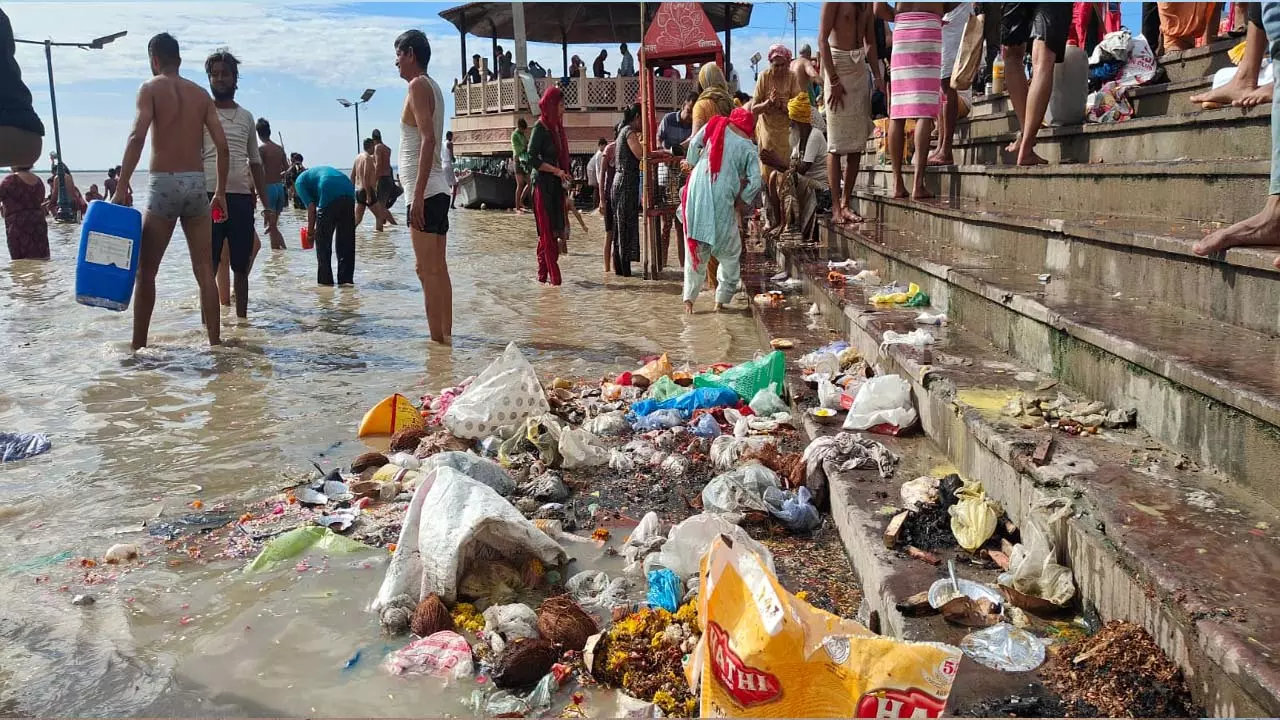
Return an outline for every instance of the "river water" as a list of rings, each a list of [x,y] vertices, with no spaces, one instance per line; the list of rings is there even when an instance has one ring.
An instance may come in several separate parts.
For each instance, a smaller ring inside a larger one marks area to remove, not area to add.
[[[161,270],[150,348],[134,354],[129,347],[131,315],[76,305],[73,290],[79,226],[51,226],[52,261],[0,261],[0,431],[41,431],[53,437],[53,451],[0,469],[0,713],[39,715],[193,715],[320,716],[465,714],[457,688],[444,692],[437,681],[391,678],[377,664],[387,649],[374,617],[363,611],[381,581],[385,551],[334,559],[327,568],[242,575],[239,561],[153,563],[87,588],[66,558],[98,557],[116,541],[149,543],[145,533],[116,534],[156,514],[182,513],[196,498],[207,504],[255,500],[277,490],[283,474],[307,470],[312,460],[344,462],[365,449],[353,436],[366,408],[392,392],[432,393],[480,371],[510,340],[518,343],[543,374],[588,377],[634,367],[640,357],[666,350],[676,363],[747,360],[759,346],[753,322],[745,313],[682,315],[678,281],[624,280],[602,274],[600,220],[589,216],[590,236],[574,235],[571,255],[561,260],[567,284],[553,289],[536,284],[533,216],[459,210],[451,215],[449,260],[454,286],[454,347],[430,345],[409,237],[402,227],[374,234],[370,217],[357,235],[356,288],[316,287],[314,255],[297,249],[301,211],[289,210],[281,220],[289,251],[262,250],[252,274],[248,321],[223,310],[223,348],[208,349],[185,244],[178,230]],[[92,607],[73,607],[70,596],[84,591],[98,598]],[[342,667],[358,651],[363,659],[347,671]]]

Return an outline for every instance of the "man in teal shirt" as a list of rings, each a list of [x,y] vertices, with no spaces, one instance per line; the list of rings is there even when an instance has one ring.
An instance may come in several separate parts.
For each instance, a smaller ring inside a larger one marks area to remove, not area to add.
[[[511,141],[514,169],[516,180],[515,211],[519,213],[525,212],[523,201],[524,194],[529,187],[529,177],[527,164],[528,156],[528,124],[524,118],[520,118],[516,129],[511,136]]]
[[[332,286],[334,282],[331,256],[336,250],[337,258],[338,285],[353,285],[355,259],[355,188],[348,176],[329,166],[317,166],[306,170],[297,177],[294,184],[295,194],[307,209],[307,232],[316,249],[318,265],[318,281],[320,285]]]

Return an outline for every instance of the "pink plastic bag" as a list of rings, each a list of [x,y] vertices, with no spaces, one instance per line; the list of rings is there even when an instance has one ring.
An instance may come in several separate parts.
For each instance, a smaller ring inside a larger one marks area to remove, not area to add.
[[[466,639],[453,631],[442,631],[414,641],[392,654],[384,664],[391,674],[404,676],[427,675],[449,679],[458,679],[472,675],[474,670],[471,649]]]

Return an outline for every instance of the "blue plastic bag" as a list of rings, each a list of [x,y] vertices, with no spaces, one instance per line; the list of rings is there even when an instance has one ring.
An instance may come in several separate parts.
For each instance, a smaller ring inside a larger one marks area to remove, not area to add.
[[[681,581],[677,575],[670,569],[663,568],[650,571],[647,576],[648,582],[648,587],[646,599],[650,606],[660,607],[670,612],[676,612],[683,594]]]
[[[801,486],[794,493],[771,487],[765,491],[763,498],[771,513],[788,531],[796,533],[806,533],[817,529],[822,521],[817,509],[812,503],[812,495],[807,487]]]
[[[691,426],[691,430],[694,435],[704,438],[713,439],[720,436],[722,432],[719,424],[711,414],[702,414]]]
[[[678,410],[684,419],[690,418],[695,410],[737,406],[740,399],[734,390],[724,387],[704,387],[694,389],[679,396],[661,401],[647,399],[634,403],[631,407],[632,413],[638,417],[643,417],[659,410],[671,409]]]
[[[648,432],[656,430],[664,430],[684,424],[684,419],[678,410],[670,409],[662,409],[637,417],[632,426],[636,432]]]

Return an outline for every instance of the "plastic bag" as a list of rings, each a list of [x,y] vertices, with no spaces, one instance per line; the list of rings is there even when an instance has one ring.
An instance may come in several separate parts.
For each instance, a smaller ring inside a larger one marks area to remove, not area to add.
[[[466,452],[451,451],[436,454],[423,461],[421,471],[423,475],[439,467],[450,467],[488,486],[500,495],[507,496],[514,491],[516,483],[501,465],[488,459]]]
[[[939,493],[940,479],[929,476],[923,476],[903,483],[900,489],[900,493],[904,510],[919,511],[922,507],[936,504],[939,499]]]
[[[542,462],[549,467],[558,467],[562,460],[559,450],[561,427],[553,415],[548,414],[537,417],[526,418],[520,425],[506,429],[512,434],[504,440],[499,449],[498,458],[503,465],[510,465],[513,457],[521,453],[526,447],[531,446],[537,453]]]
[[[843,428],[847,430],[865,430],[881,425],[888,425],[900,430],[908,428],[916,422],[917,416],[911,402],[911,387],[908,381],[896,375],[883,375],[869,379],[861,385],[848,412]]]
[[[771,488],[779,488],[781,484],[776,473],[760,464],[752,462],[740,468],[713,478],[702,490],[704,513],[734,513],[750,510],[769,512],[770,508],[764,501],[764,493]]]
[[[521,493],[543,502],[561,502],[569,498],[570,492],[559,473],[555,471],[549,471],[531,479],[519,488]]]
[[[514,561],[521,558],[536,558],[546,566],[560,565],[568,559],[564,550],[491,488],[451,468],[443,467],[430,472],[415,492],[404,518],[396,549],[371,609],[378,611],[397,595],[408,594],[416,601],[435,591],[447,605],[456,601],[457,581],[475,564],[496,556]]]
[[[450,631],[442,631],[414,641],[391,654],[385,664],[386,669],[393,675],[428,675],[450,679],[459,679],[470,676],[473,672],[472,652],[467,640],[457,633]]]
[[[719,424],[713,415],[708,413],[700,416],[691,426],[691,430],[696,436],[711,439],[721,436],[722,432]]]
[[[951,529],[958,543],[967,551],[974,552],[986,542],[994,533],[999,513],[999,506],[987,496],[980,481],[966,481],[963,487],[956,491],[957,503],[949,508]]]
[[[883,333],[882,340],[880,347],[882,351],[893,345],[908,345],[922,350],[925,346],[934,344],[934,339],[932,335],[922,328],[918,328],[907,333],[899,333],[890,329]]]
[[[743,401],[749,401],[758,391],[771,385],[783,387],[785,372],[785,357],[783,353],[775,350],[769,354],[731,368],[718,375],[706,373],[695,376],[694,387],[727,387],[735,391]]]
[[[456,436],[471,439],[478,439],[494,434],[501,428],[517,424],[529,417],[548,413],[550,408],[544,391],[533,368],[524,357],[515,343],[510,343],[499,358],[489,365],[451,405],[443,418],[443,424]]]
[[[755,414],[761,416],[771,416],[776,414],[789,412],[790,408],[782,398],[776,392],[777,385],[770,385],[769,387],[759,390],[750,401],[749,405]]]
[[[837,411],[842,409],[841,404],[841,390],[833,383],[825,379],[821,379],[818,383],[817,393],[820,407]]]
[[[504,561],[479,561],[462,576],[457,588],[458,596],[472,600],[477,609],[483,610],[491,606],[509,603],[522,593],[528,586],[519,570]]]
[[[964,653],[980,664],[995,669],[1008,672],[1027,672],[1037,669],[1045,660],[1045,648],[1043,643],[1033,635],[1008,623],[999,623],[989,627],[973,632],[962,639],[960,646]]]
[[[622,576],[611,578],[604,572],[587,570],[572,576],[566,583],[566,589],[571,597],[585,609],[609,612],[612,608],[627,604],[631,581]]]
[[[1066,606],[1075,595],[1076,589],[1070,569],[1056,562],[1056,555],[1052,539],[1056,534],[1056,526],[1071,513],[1070,501],[1065,498],[1053,498],[1037,502],[1031,509],[1029,522],[1023,523],[1022,542],[1015,546],[1011,555],[1008,572],[1000,575],[999,584],[1029,598],[1038,598],[1058,607]],[[1028,604],[1016,594],[1010,593],[1012,603],[1021,607]]]
[[[769,512],[791,532],[800,533],[810,532],[820,527],[822,521],[817,509],[812,502],[812,495],[807,487],[801,486],[795,491],[785,491],[779,488],[769,488],[764,491],[763,498]]]
[[[636,465],[635,460],[625,452],[617,449],[610,450],[609,463],[610,469],[620,473],[629,473],[634,472]]]
[[[503,651],[507,643],[518,638],[536,638],[540,636],[537,630],[537,615],[533,609],[522,603],[492,605],[483,611],[483,616],[485,623],[484,631],[488,636],[490,646],[495,656]]]
[[[51,443],[47,435],[40,433],[0,433],[0,462],[9,462],[29,458],[47,452],[51,447]]]
[[[738,437],[735,431],[735,435],[722,435],[712,441],[710,456],[714,467],[721,470],[727,470],[735,467],[741,454],[748,449],[762,450],[766,445],[777,445],[776,439],[769,437]],[[745,428],[748,421],[745,417],[739,421]]]
[[[608,449],[603,446],[598,438],[585,430],[569,428],[560,433],[559,451],[562,457],[562,466],[567,469],[604,465],[609,462],[610,454]]]
[[[648,399],[632,404],[631,412],[638,417],[650,414],[659,410],[677,410],[684,419],[691,417],[694,411],[701,409],[710,409],[735,406],[738,402],[737,394],[728,388],[699,388],[687,391],[680,395],[660,402]]]
[[[662,376],[649,388],[646,394],[646,398],[658,402],[662,402],[669,399],[686,393],[687,389],[677,384],[669,376]]]
[[[660,607],[670,612],[676,612],[681,602],[683,591],[682,583],[678,576],[670,569],[663,568],[650,571],[647,575],[648,585],[646,599],[650,606]]]
[[[700,686],[700,716],[710,717],[939,717],[943,712],[961,660],[960,649],[939,643],[909,643],[874,634],[859,624],[822,611],[793,596],[780,585],[772,569],[744,545],[716,538],[701,565],[698,615],[703,634],[685,669],[691,687]]]
[[[583,429],[597,436],[604,437],[614,437],[624,435],[631,431],[631,425],[626,421],[626,412],[619,410],[602,414],[583,423]]]
[[[715,514],[702,513],[689,518],[673,527],[668,534],[667,540],[660,552],[649,556],[645,563],[646,574],[654,567],[664,567],[670,569],[682,578],[695,575],[699,570],[701,560],[718,536],[727,535],[733,544],[759,556],[771,574],[775,572],[773,557],[770,551],[748,535],[744,529]]]
[[[651,386],[658,382],[659,378],[670,376],[675,371],[669,359],[668,355],[664,353],[661,357],[650,362],[639,370],[632,374],[642,376],[649,380]]]
[[[280,563],[295,558],[312,549],[335,554],[349,553],[372,549],[368,546],[355,540],[337,534],[326,527],[314,526],[305,526],[296,528],[277,536],[268,542],[256,557],[246,568],[246,572],[253,573],[271,569]]]
[[[674,409],[660,409],[637,417],[632,426],[636,432],[649,432],[657,430],[663,430],[682,425],[685,421],[680,412]]]

